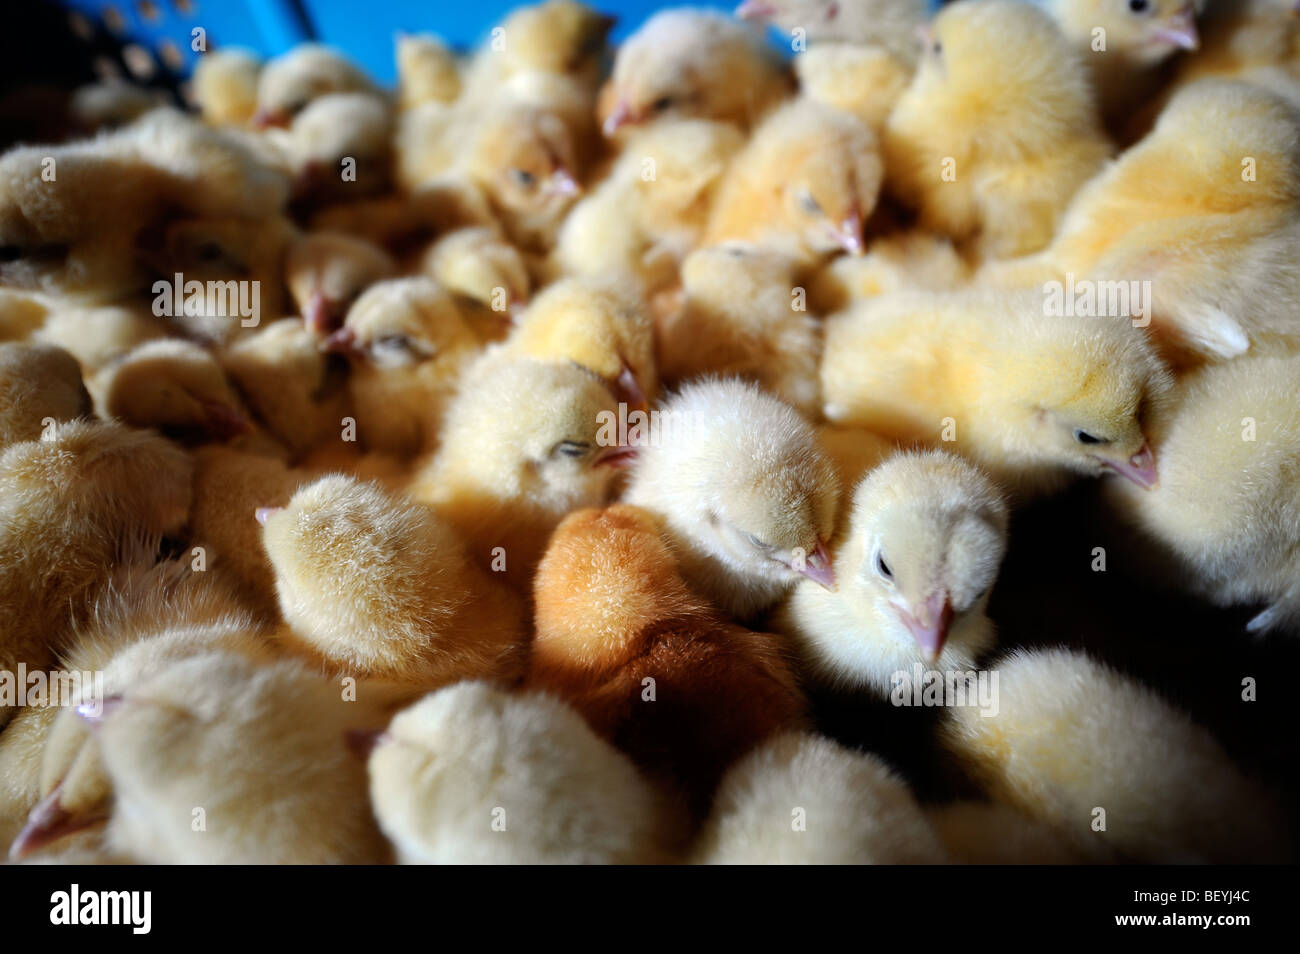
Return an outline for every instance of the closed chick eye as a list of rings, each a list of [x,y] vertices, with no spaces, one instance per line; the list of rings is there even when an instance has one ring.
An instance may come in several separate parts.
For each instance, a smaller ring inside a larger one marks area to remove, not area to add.
[[[822,212],[822,208],[809,191],[803,190],[799,196],[799,201],[802,208],[807,212],[816,214]]]
[[[582,442],[568,441],[562,441],[553,448],[552,455],[557,453],[570,458],[581,458],[586,456],[590,450],[590,445]]]
[[[1097,445],[1109,443],[1107,440],[1095,436],[1081,429],[1074,430],[1074,438],[1078,443],[1088,445]]]
[[[399,351],[406,351],[410,350],[411,344],[411,340],[409,336],[404,334],[395,334],[393,335],[387,335],[376,339],[373,344],[373,347],[378,350]]]
[[[764,551],[770,551],[774,549],[771,545],[765,543],[755,536],[747,532],[741,531],[749,543],[758,549]]]
[[[675,101],[673,96],[661,96],[652,103],[651,108],[656,112],[662,112],[672,107]]]
[[[883,553],[878,551],[876,557],[876,570],[884,579],[893,581],[893,572],[883,557]]]
[[[512,175],[519,184],[525,187],[532,187],[536,182],[536,176],[530,171],[516,168],[512,170]]]

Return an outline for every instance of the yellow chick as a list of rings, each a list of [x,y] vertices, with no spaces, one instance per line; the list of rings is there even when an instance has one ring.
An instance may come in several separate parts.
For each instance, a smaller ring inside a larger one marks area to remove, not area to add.
[[[1080,653],[1061,649],[1015,652],[993,665],[1000,678],[999,709],[993,716],[972,707],[946,707],[942,733],[945,743],[995,799],[1059,830],[1068,845],[1092,860],[1161,863],[1261,863],[1285,853],[1277,835],[1285,827],[1271,796],[1242,774],[1211,735],[1151,690]],[[1103,810],[1105,827],[1096,824]]]
[[[509,592],[469,561],[456,534],[425,507],[395,498],[377,486],[331,475],[300,488],[285,508],[259,508],[255,516],[264,526],[263,541],[275,572],[280,608],[292,633],[285,641],[321,659],[338,672],[430,687],[466,678],[507,678],[518,672],[524,631],[521,608]]]
[[[788,94],[790,84],[776,56],[765,47],[761,34],[717,12],[686,8],[662,10],[647,20],[618,50],[610,80],[602,92],[599,116],[605,136],[614,138],[622,129],[671,118],[705,118],[733,123],[748,131],[770,108]]]
[[[394,122],[389,102],[378,95],[362,92],[328,94],[315,99],[295,116],[286,138],[286,148],[295,175],[294,194],[299,201],[314,204],[343,201],[382,194],[389,191],[393,176],[393,144]]]
[[[646,411],[657,390],[653,328],[639,298],[616,281],[567,277],[549,286],[527,308],[503,346],[504,353],[547,361],[570,362],[596,375],[630,409]]]
[[[704,239],[708,245],[727,240],[765,241],[811,260],[842,251],[860,255],[864,249],[863,224],[875,207],[884,172],[875,135],[855,116],[801,97],[773,112],[755,131],[746,148],[737,157],[720,188]]]
[[[1300,462],[1300,403],[1295,386],[1300,377],[1300,354],[1283,357],[1245,358],[1205,369],[1180,383],[1177,407],[1155,420],[1154,447],[1161,460],[1161,482],[1150,494],[1131,494],[1114,487],[1113,500],[1130,523],[1159,543],[1182,580],[1220,605],[1268,604],[1248,625],[1250,632],[1300,632],[1300,497],[1295,478]]]
[[[892,292],[908,290],[951,291],[964,287],[971,282],[971,271],[948,238],[914,230],[881,237],[871,242],[864,256],[840,256],[825,264],[809,281],[808,296],[810,307],[819,312],[829,314],[846,309],[854,302]]]
[[[884,48],[899,56],[915,57],[915,33],[929,20],[929,0],[744,0],[734,11],[739,18],[770,22],[783,32],[792,34],[799,29],[801,39],[812,44],[811,50],[823,49],[835,45],[861,44]]]
[[[606,37],[615,22],[613,18],[574,0],[546,0],[540,3],[522,6],[512,12],[492,33],[492,37],[476,55],[469,68],[465,95],[467,99],[480,100],[497,92],[502,84],[521,74],[547,74],[571,77],[587,85],[593,85],[598,79],[606,49]]]
[[[1079,864],[1086,860],[1077,852],[1071,849],[1066,838],[1054,829],[1003,804],[974,801],[961,801],[925,809],[927,819],[952,859],[961,864],[989,865],[998,864],[1052,865]]]
[[[827,320],[821,377],[825,416],[834,423],[861,427],[898,441],[950,447],[982,466],[1001,488],[1024,498],[1061,487],[1072,474],[1098,476],[1112,471],[1149,489],[1158,482],[1156,460],[1145,432],[1154,407],[1167,396],[1172,381],[1142,331],[1123,318],[1048,317],[1041,293],[971,292],[943,294],[899,293],[863,302]]]
[[[880,133],[894,107],[911,80],[913,68],[907,59],[876,46],[840,43],[815,45],[795,58],[794,67],[801,95],[806,98],[853,114],[875,132]],[[914,59],[915,38],[909,38],[907,56]]]
[[[532,278],[527,261],[517,248],[502,237],[496,228],[483,226],[456,229],[439,238],[422,257],[421,270],[455,295],[479,337],[486,342],[503,338],[528,301],[532,291]]]
[[[23,441],[37,440],[59,423],[90,415],[92,407],[89,395],[82,381],[81,370],[75,359],[61,348],[38,344],[0,343],[0,447]]]
[[[397,275],[397,263],[384,249],[365,239],[334,231],[312,231],[302,235],[289,246],[285,260],[285,281],[308,330],[324,336],[338,329],[355,299],[372,284]]]
[[[398,101],[401,109],[410,109],[427,102],[452,103],[460,96],[462,85],[459,65],[455,55],[440,38],[431,34],[399,34],[396,39],[395,52],[398,76]]]
[[[146,342],[103,369],[92,382],[101,416],[117,419],[134,427],[152,428],[182,443],[224,442],[250,432],[253,426],[216,358],[203,348],[186,340],[169,338]]]
[[[1182,59],[1171,83],[1175,89],[1200,79],[1212,76],[1248,79],[1255,82],[1277,84],[1294,92],[1300,81],[1300,20],[1293,0],[1221,0],[1209,3],[1202,20],[1202,46],[1197,52]]]
[[[630,760],[597,735],[572,708],[544,693],[509,694],[480,682],[464,682],[433,693],[396,716],[369,757],[371,801],[382,829],[395,847],[401,864],[646,864],[667,860],[665,809]]]
[[[106,580],[110,567],[152,562],[163,539],[176,537],[187,521],[191,500],[191,462],[184,452],[157,435],[109,423],[74,421],[56,425],[47,439],[12,444],[0,454],[0,608],[0,669],[11,671],[22,661],[31,669],[45,668],[70,626],[90,609],[90,596]],[[13,714],[0,708],[0,720]]]
[[[220,356],[220,364],[230,382],[258,421],[274,439],[288,450],[290,459],[296,462],[317,447],[342,436],[350,410],[345,361],[320,349],[320,338],[297,317],[273,322],[232,344]]]
[[[935,864],[949,860],[907,785],[876,756],[846,749],[828,738],[808,733],[783,733],[764,742],[728,770],[715,794],[712,811],[691,851],[694,864]]]
[[[1121,120],[1159,84],[1158,67],[1177,52],[1198,50],[1201,40],[1196,18],[1205,10],[1208,0],[1035,0],[1049,13],[1082,58],[1096,90],[1103,115],[1108,121]]]
[[[365,448],[406,457],[435,447],[442,410],[454,394],[463,367],[479,352],[479,341],[448,292],[427,276],[386,280],[373,285],[353,303],[343,327],[324,341],[323,347],[347,356],[352,366],[349,387],[356,415],[357,438]]]
[[[380,863],[389,853],[369,809],[364,765],[346,746],[347,731],[382,725],[382,716],[363,703],[345,701],[339,688],[293,662],[258,663],[231,653],[215,652],[174,662],[134,685],[92,720],[101,758],[116,797],[105,835],[110,849],[153,864],[277,864]]]
[[[739,379],[718,379],[689,384],[657,409],[641,439],[625,501],[660,515],[688,583],[724,610],[744,620],[773,604],[803,576],[828,589],[836,583],[827,546],[833,534],[839,488],[834,467],[818,445],[815,430],[790,406]]]
[[[134,303],[126,305],[77,306],[60,301],[48,314],[43,324],[31,334],[33,342],[59,347],[72,354],[81,366],[85,375],[90,378],[112,361],[128,353],[141,344],[169,336],[167,319],[154,316],[149,308]]]
[[[979,259],[1004,258],[1036,252],[1047,245],[1072,194],[1099,171],[1110,153],[1079,57],[1048,16],[1027,4],[1005,0],[980,0],[946,6],[933,21],[933,36],[913,80],[890,117],[884,138],[888,188],[919,213],[920,226],[958,239]],[[1018,37],[1019,56],[1005,56],[1006,37]]]
[[[729,242],[696,250],[684,260],[681,271],[684,297],[681,309],[657,323],[659,362],[664,379],[682,381],[712,373],[752,380],[806,415],[815,415],[820,407],[819,390],[820,328],[800,294],[796,261],[774,250],[747,243]]]
[[[1239,81],[1207,80],[1188,86],[1171,101],[1153,131],[1080,192],[1062,222],[1059,235],[1043,255],[1008,267],[1032,266],[1027,284],[1052,279],[1131,283],[1147,282],[1152,332],[1172,362],[1186,364],[1236,357],[1250,350],[1276,352],[1294,349],[1297,338],[1292,302],[1300,295],[1300,152],[1300,116],[1286,100],[1259,87]]]
[[[236,48],[225,48],[207,51],[197,60],[191,80],[191,98],[205,121],[216,126],[246,126],[252,121],[257,109],[259,77],[262,69],[260,60],[251,52]]]
[[[974,670],[977,658],[994,643],[994,629],[984,610],[1006,548],[1008,511],[995,486],[973,466],[943,451],[895,455],[870,472],[855,490],[851,510],[833,552],[839,583],[833,592],[809,583],[798,583],[780,609],[772,628],[791,636],[811,670],[827,681],[865,687],[882,696],[890,694],[897,673],[910,673],[916,664],[950,673]]]
[[[261,128],[269,126],[288,127],[303,110],[319,97],[335,93],[376,93],[376,87],[361,69],[335,50],[319,44],[301,44],[267,63],[261,71],[257,89],[257,111],[252,120],[254,125]]]
[[[626,463],[630,450],[617,434],[618,400],[594,374],[569,363],[550,362],[490,352],[465,373],[459,393],[446,412],[439,451],[417,472],[410,492],[418,500],[434,507],[440,516],[452,523],[466,541],[472,559],[504,575],[513,584],[527,585],[553,528],[570,510],[604,503],[611,490],[617,468]]]

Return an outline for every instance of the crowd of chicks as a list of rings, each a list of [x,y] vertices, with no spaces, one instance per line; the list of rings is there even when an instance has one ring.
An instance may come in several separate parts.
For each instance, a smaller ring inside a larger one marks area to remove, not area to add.
[[[931,17],[925,0],[746,0],[735,15],[669,8],[609,51],[610,19],[572,0],[548,0],[513,12],[481,49],[462,57],[429,34],[397,39],[398,90],[383,91],[336,50],[306,45],[268,62],[220,48],[200,57],[186,112],[119,82],[80,90],[73,104],[97,135],[9,149],[0,169],[0,670],[102,672],[103,705],[31,704],[0,710],[0,838],[15,859],[132,862],[878,862],[1263,861],[1287,852],[1278,795],[1237,767],[1210,733],[1151,689],[1073,649],[998,651],[986,605],[1007,547],[1010,512],[1082,478],[1105,476],[1108,504],[1181,586],[1215,603],[1258,607],[1252,631],[1295,634],[1300,618],[1300,24],[1294,0],[958,0]],[[820,735],[805,689],[827,683],[882,697],[913,667],[999,673],[998,713],[954,705],[940,716],[942,744],[983,795],[939,805],[922,800],[883,759]],[[1149,321],[1043,308],[1052,282],[1150,282]],[[261,322],[195,306],[161,317],[152,299],[179,280],[257,285]],[[792,61],[778,54],[754,19],[794,36]]]

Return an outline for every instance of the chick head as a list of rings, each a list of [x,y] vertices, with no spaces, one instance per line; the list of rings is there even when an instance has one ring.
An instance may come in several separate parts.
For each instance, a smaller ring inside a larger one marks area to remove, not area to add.
[[[451,291],[500,313],[507,318],[514,316],[527,302],[533,287],[526,262],[516,247],[502,238],[496,229],[484,226],[458,229],[444,236],[433,245],[423,259],[424,270]]]
[[[648,444],[638,448],[638,460],[628,501],[660,512],[723,563],[744,576],[781,584],[794,583],[802,575],[833,588],[835,578],[826,546],[834,531],[839,484],[834,466],[819,445],[814,428],[791,407],[753,385],[733,378],[689,384],[663,406],[658,436],[652,429]]]
[[[303,44],[267,63],[258,79],[257,112],[253,118],[253,125],[260,127],[273,126],[286,127],[314,100],[327,94],[373,90],[373,86],[363,71],[336,51],[317,44]]]
[[[514,11],[502,24],[502,44],[519,68],[546,73],[579,73],[598,66],[605,47],[605,41],[615,22],[613,18],[573,0],[548,0],[544,2],[522,7]]]
[[[729,241],[693,250],[682,262],[681,277],[683,287],[689,300],[724,313],[771,296],[788,305],[795,282],[797,260],[781,251],[762,244],[738,241]]]
[[[1105,29],[1108,48],[1139,64],[1153,66],[1180,50],[1193,51],[1200,47],[1200,38],[1196,20],[1206,5],[1206,0],[1053,0],[1053,13],[1069,35],[1091,38],[1095,29]]]
[[[888,632],[899,642],[916,645],[928,661],[938,661],[950,632],[959,631],[966,614],[981,614],[1006,549],[1008,509],[991,481],[975,467],[950,453],[934,452],[896,455],[867,474],[854,493],[847,538],[836,554],[840,573],[840,591],[847,607],[864,620],[890,618],[897,624]]]
[[[251,425],[218,362],[208,351],[191,342],[170,338],[147,342],[126,355],[108,371],[109,379],[105,389],[104,408],[108,415],[138,427],[153,427],[169,437],[185,442],[225,441],[249,432]]]
[[[458,357],[477,347],[477,340],[463,318],[452,296],[431,279],[424,277],[387,279],[370,286],[350,308],[343,327],[324,340],[322,348],[344,354],[357,363],[383,371],[411,370],[444,357]]]
[[[575,508],[603,504],[617,468],[628,461],[629,448],[607,433],[611,428],[604,423],[617,420],[617,399],[596,375],[574,364],[490,355],[471,370],[458,398],[449,408],[444,425],[442,454],[455,454],[460,470],[468,469],[498,496],[531,501],[546,513],[563,514]]]
[[[90,397],[82,381],[81,369],[74,357],[62,348],[53,345],[8,342],[0,344],[0,448],[17,441],[38,439],[48,420],[62,421],[87,416],[91,411]]]
[[[286,283],[298,306],[307,327],[319,335],[335,331],[356,299],[369,285],[396,274],[397,265],[389,254],[373,243],[340,232],[318,231],[301,236],[290,245],[285,258]]]
[[[581,191],[578,176],[577,152],[572,132],[559,115],[549,110],[525,105],[511,105],[495,110],[483,121],[469,155],[469,171],[501,207],[516,214],[557,214],[569,205]]]

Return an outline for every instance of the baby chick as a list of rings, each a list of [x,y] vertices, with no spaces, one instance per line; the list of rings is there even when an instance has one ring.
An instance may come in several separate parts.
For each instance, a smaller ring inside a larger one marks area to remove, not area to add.
[[[861,254],[864,247],[863,224],[874,209],[884,172],[875,135],[862,121],[850,114],[801,97],[777,109],[756,129],[746,148],[738,155],[722,185],[712,211],[705,239],[709,245],[730,239],[773,242],[789,253],[799,253],[811,260],[839,251]]]
[[[1230,863],[1275,858],[1280,852],[1278,832],[1285,829],[1270,796],[1243,775],[1209,733],[1149,689],[1081,654],[1061,649],[1016,652],[993,665],[1000,678],[999,711],[991,716],[974,707],[946,707],[943,740],[996,799],[1058,829],[1072,847],[1091,859],[1165,863]]]
[[[1048,16],[1027,4],[1005,0],[980,0],[946,6],[933,21],[933,39],[923,56],[915,78],[890,117],[884,138],[888,186],[920,215],[920,225],[963,241],[978,258],[1006,258],[1038,251],[1047,245],[1072,194],[1101,168],[1111,149],[1101,130],[1087,79],[1076,53]],[[1015,35],[1021,56],[1004,56],[1006,37]]]
[[[1161,461],[1161,483],[1149,494],[1125,493],[1117,487],[1113,499],[1130,522],[1161,544],[1182,579],[1220,605],[1267,603],[1267,607],[1247,625],[1257,634],[1278,630],[1300,634],[1300,499],[1295,476],[1300,466],[1300,403],[1295,386],[1300,379],[1300,354],[1283,357],[1245,358],[1203,370],[1180,383],[1177,408],[1156,418],[1154,444]]]
[[[257,90],[257,111],[251,122],[258,127],[274,126],[288,127],[303,110],[319,97],[336,93],[373,93],[377,90],[364,72],[336,50],[317,44],[301,44],[267,63],[260,73]]]
[[[480,338],[486,342],[503,338],[527,302],[532,290],[532,279],[527,262],[521,252],[494,228],[483,226],[457,229],[444,235],[428,249],[421,261],[421,269],[458,297],[467,318]]]
[[[729,242],[696,250],[684,260],[681,271],[684,299],[681,309],[657,324],[661,372],[666,379],[685,380],[712,372],[752,380],[806,415],[815,415],[820,405],[818,371],[820,348],[820,327],[808,310],[798,310],[796,261],[774,250],[747,243]]]
[[[521,75],[549,75],[571,78],[585,85],[594,85],[598,78],[606,48],[606,37],[615,22],[613,18],[574,0],[547,0],[515,9],[493,32],[493,42],[487,43],[476,55],[468,71],[465,99],[478,102],[499,92],[502,85]]]
[[[872,242],[863,256],[839,256],[823,266],[809,281],[808,297],[810,307],[827,315],[848,308],[853,302],[891,292],[907,290],[952,291],[966,286],[971,280],[970,270],[949,239],[916,230],[881,236]]]
[[[261,70],[260,60],[250,52],[235,48],[206,51],[198,60],[191,81],[191,96],[204,120],[210,124],[220,126],[230,125],[243,126],[251,122],[257,110],[258,87]]]
[[[801,96],[853,114],[875,132],[880,133],[898,100],[911,81],[913,68],[908,60],[877,46],[842,43],[818,44],[795,58],[794,65]],[[915,38],[909,37],[907,58],[914,58]]]
[[[73,421],[56,425],[48,438],[12,444],[0,454],[0,651],[0,669],[11,671],[21,661],[31,669],[45,668],[71,624],[89,609],[90,596],[102,583],[109,567],[151,562],[163,538],[176,536],[187,521],[191,499],[191,463],[186,453],[157,435],[109,423]],[[0,719],[11,714],[0,708]]]
[[[325,340],[323,347],[347,356],[352,366],[349,384],[357,421],[357,437],[365,448],[407,457],[435,447],[442,410],[454,394],[461,370],[480,348],[479,339],[469,327],[451,295],[427,276],[386,280],[372,285],[354,303],[342,328]]]
[[[768,740],[733,766],[722,779],[708,820],[692,851],[695,864],[934,864],[949,860],[907,785],[877,757],[847,749],[827,738],[809,733],[785,733]]]
[[[536,632],[525,686],[553,693],[570,702],[599,734],[627,752],[654,780],[682,797],[695,817],[702,817],[718,779],[726,767],[774,732],[803,728],[805,704],[788,664],[771,637],[736,626],[691,592],[675,566],[672,550],[652,513],[620,504],[605,510],[582,510],[567,517],[556,530],[535,578]]]
[[[637,450],[637,459],[625,500],[661,515],[688,582],[726,611],[744,620],[773,604],[802,576],[828,588],[836,581],[826,546],[833,533],[839,487],[834,468],[819,446],[814,429],[789,406],[746,382],[722,379],[689,384],[656,411],[661,425]]]
[[[22,441],[37,440],[52,424],[88,416],[91,412],[91,401],[82,380],[80,367],[72,356],[54,345],[3,343],[0,347],[0,448]]]
[[[1024,498],[1060,487],[1073,474],[1099,476],[1109,470],[1148,488],[1157,484],[1156,460],[1145,432],[1152,410],[1167,394],[1172,381],[1141,330],[1122,319],[1044,316],[1042,294],[974,291],[948,294],[898,293],[863,302],[827,320],[821,375],[825,415],[832,422],[855,425],[902,442],[948,444],[983,467],[1001,488]]]
[[[116,796],[105,837],[110,848],[147,863],[256,864],[379,863],[387,858],[387,848],[369,810],[364,764],[347,749],[346,732],[382,725],[382,718],[363,702],[345,702],[338,687],[290,661],[260,664],[238,655],[217,652],[177,661],[130,687],[93,722],[101,759]]]
[[[618,467],[626,463],[630,452],[615,433],[619,401],[595,375],[575,365],[489,352],[465,372],[459,393],[446,410],[439,451],[417,472],[411,490],[416,499],[431,506],[458,529],[474,560],[504,574],[512,583],[527,583],[554,527],[566,513],[577,508],[605,503]]]
[[[149,308],[132,303],[127,305],[75,306],[61,300],[48,314],[43,323],[31,336],[33,342],[59,347],[73,355],[89,379],[113,360],[119,358],[145,342],[167,337],[172,330],[166,323],[167,319],[154,316]]]
[[[776,57],[765,47],[760,34],[717,12],[678,7],[656,13],[619,47],[611,78],[601,96],[600,118],[605,136],[613,137],[626,127],[673,118],[704,118],[731,122],[746,130],[752,127],[771,106],[787,95],[789,84]]]
[[[302,235],[289,246],[285,261],[285,280],[308,329],[322,335],[336,331],[356,298],[372,284],[397,275],[397,263],[385,250],[369,241],[339,232],[313,231]]]
[[[368,759],[371,797],[379,824],[394,845],[400,862],[407,864],[574,864],[653,863],[666,860],[664,808],[628,758],[595,735],[577,712],[542,693],[509,694],[480,682],[463,682],[431,694],[395,717]]]
[[[331,475],[300,488],[284,509],[258,509],[256,517],[264,525],[263,540],[276,575],[276,588],[283,617],[292,631],[291,644],[303,647],[341,672],[432,687],[464,678],[509,677],[518,665],[518,649],[524,635],[520,608],[507,591],[468,561],[456,534],[425,507],[392,497],[377,486]]]
[[[598,376],[631,409],[647,410],[657,386],[653,333],[650,320],[637,296],[612,280],[569,278],[554,282],[532,302],[503,346],[504,353],[550,361],[568,361]]]
[[[791,635],[810,669],[832,682],[862,685],[883,696],[891,692],[894,673],[909,672],[915,663],[949,672],[973,670],[978,656],[992,645],[995,633],[984,609],[1006,547],[1008,511],[996,489],[975,467],[945,452],[895,455],[868,474],[855,491],[848,521],[833,552],[840,585],[832,592],[809,582],[797,585],[779,611],[772,627]]]
[[[398,34],[395,51],[398,75],[398,99],[401,109],[409,109],[427,102],[444,103],[454,102],[460,94],[462,85],[459,66],[455,55],[440,38],[430,34]]]
[[[745,0],[736,9],[736,15],[744,19],[768,21],[787,34],[801,29],[803,39],[812,44],[811,50],[825,49],[830,46],[856,44],[881,47],[901,56],[915,56],[915,33],[928,21],[929,0]]]
[[[310,205],[349,200],[382,194],[389,190],[393,173],[393,120],[390,103],[371,92],[330,93],[315,99],[295,116],[286,138],[286,147],[295,176],[295,198]]]

